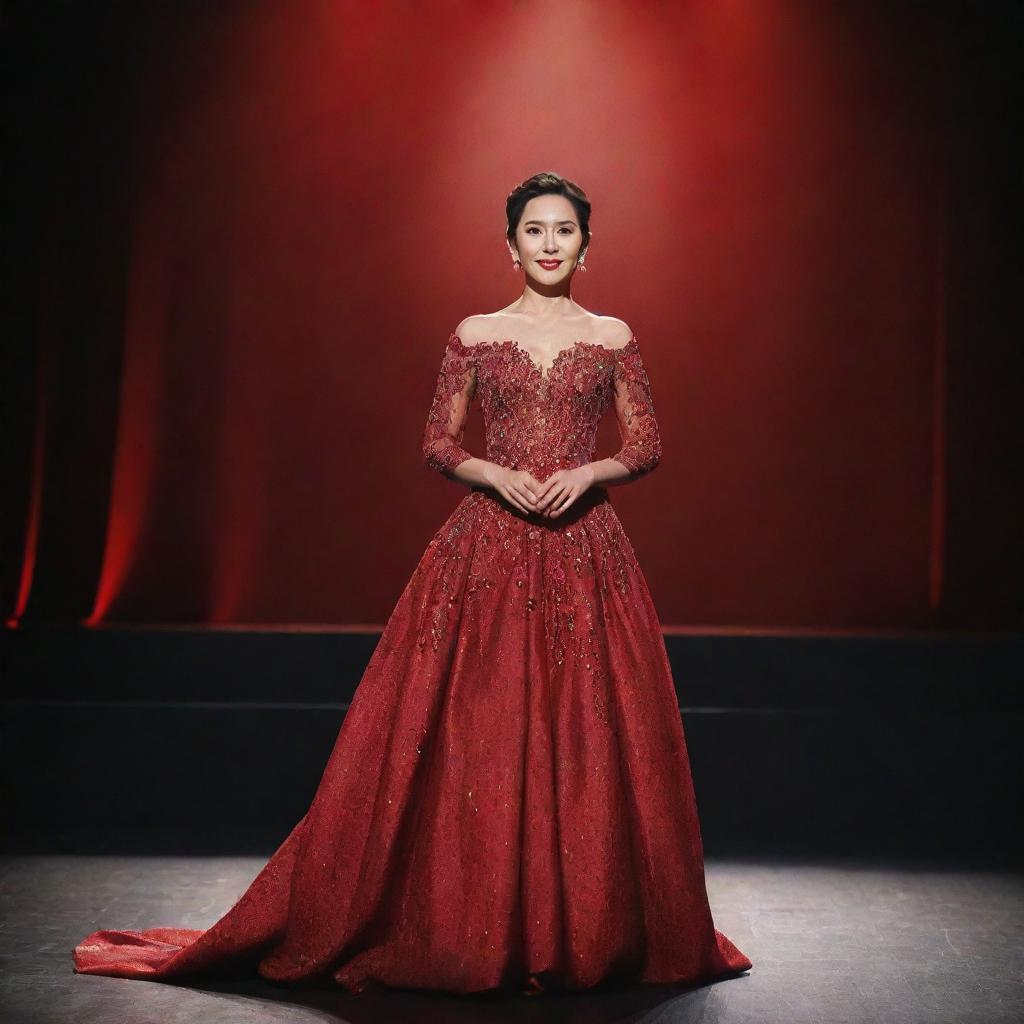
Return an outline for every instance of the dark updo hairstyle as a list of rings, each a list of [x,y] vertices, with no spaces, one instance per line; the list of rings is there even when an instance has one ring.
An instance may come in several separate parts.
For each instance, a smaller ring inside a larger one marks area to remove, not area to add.
[[[515,243],[515,234],[526,204],[534,197],[544,194],[556,194],[565,196],[572,204],[575,210],[583,239],[580,251],[580,257],[585,252],[591,237],[589,226],[591,204],[584,191],[573,182],[554,172],[540,172],[525,180],[510,193],[506,200],[507,237],[510,242]]]

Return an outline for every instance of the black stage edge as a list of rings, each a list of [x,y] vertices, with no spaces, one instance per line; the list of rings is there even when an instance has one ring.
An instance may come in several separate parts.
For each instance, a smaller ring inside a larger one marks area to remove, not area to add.
[[[1020,826],[1024,634],[694,634],[666,636],[697,789],[705,851],[710,856],[858,857],[888,861],[898,857],[935,863],[1019,868],[1024,861]],[[308,629],[102,628],[35,626],[1,631],[3,851],[69,853],[268,854],[308,808],[347,707],[380,634]]]

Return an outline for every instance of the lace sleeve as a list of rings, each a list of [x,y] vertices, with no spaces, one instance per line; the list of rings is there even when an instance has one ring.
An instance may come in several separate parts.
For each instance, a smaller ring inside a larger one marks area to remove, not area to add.
[[[620,450],[612,457],[627,467],[633,476],[637,477],[653,470],[660,460],[662,449],[659,430],[654,411],[649,381],[635,337],[619,351],[614,370],[614,405],[622,442]]]
[[[476,366],[469,347],[463,345],[457,335],[451,334],[445,349],[423,438],[422,451],[426,466],[450,478],[456,466],[473,456],[461,446],[465,424],[476,392]]]

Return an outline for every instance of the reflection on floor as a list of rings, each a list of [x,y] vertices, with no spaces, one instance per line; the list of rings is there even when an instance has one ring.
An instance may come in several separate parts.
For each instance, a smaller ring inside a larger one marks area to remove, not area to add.
[[[196,986],[78,975],[72,969],[71,948],[95,928],[141,929],[161,925],[204,928],[216,920],[243,891],[265,861],[259,858],[183,858],[63,855],[2,857],[2,991],[0,1016],[6,1024],[81,1022],[100,1024],[263,1022],[580,1021],[729,1022],[733,1024],[881,1024],[997,1024],[1024,1019],[1020,956],[1024,935],[1024,886],[1021,875],[902,864],[707,862],[708,891],[717,924],[755,963],[749,974],[704,987],[656,986],[558,996],[454,996],[408,992],[348,994],[340,990],[286,990],[253,977]]]

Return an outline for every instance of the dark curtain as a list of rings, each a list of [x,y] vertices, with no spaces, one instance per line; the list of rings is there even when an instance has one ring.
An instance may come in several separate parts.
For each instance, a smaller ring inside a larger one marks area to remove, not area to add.
[[[522,287],[504,248],[504,197],[519,180],[551,168],[582,184],[594,202],[594,240],[573,295],[585,307],[626,319],[643,345],[666,452],[656,474],[611,494],[643,563],[666,627],[1009,629],[1024,621],[1020,271],[1020,134],[1013,86],[1022,48],[1020,5],[759,2],[597,3],[572,11],[517,3],[424,7],[330,3],[5,4],[4,17],[9,314],[4,379],[6,430],[1,587],[7,622],[288,623],[370,626],[383,622],[431,536],[464,491],[424,467],[418,447],[445,339],[464,316],[505,306]],[[465,445],[483,456],[480,408],[474,409]],[[598,458],[617,447],[612,420],[604,422]]]

